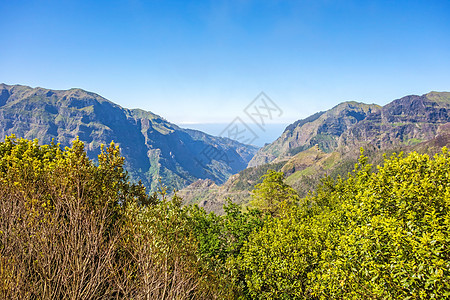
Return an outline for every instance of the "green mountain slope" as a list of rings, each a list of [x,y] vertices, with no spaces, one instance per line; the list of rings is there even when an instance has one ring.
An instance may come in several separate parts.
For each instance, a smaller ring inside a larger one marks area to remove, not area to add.
[[[302,197],[317,185],[324,175],[335,177],[339,175],[344,176],[353,169],[359,155],[359,150],[362,146],[371,163],[378,164],[383,161],[383,153],[419,151],[417,152],[433,154],[440,151],[440,148],[450,144],[450,93],[433,92],[420,96],[407,96],[393,101],[382,107],[377,105],[352,102],[344,102],[325,112],[321,112],[291,124],[276,141],[260,149],[251,161],[248,168],[230,177],[224,185],[220,186],[195,183],[180,192],[187,202],[196,202],[208,209],[220,212],[225,198],[229,197],[236,202],[246,204],[250,198],[250,192],[259,181],[259,177],[270,168],[285,173],[287,183],[296,189]]]
[[[25,86],[0,84],[0,139],[12,134],[29,139],[38,139],[42,143],[49,143],[52,139],[66,147],[77,136],[85,143],[87,152],[91,158],[96,159],[101,144],[109,144],[112,140],[121,147],[122,154],[126,159],[126,167],[132,179],[142,181],[149,189],[155,189],[159,179],[171,189],[180,189],[199,179],[209,179],[220,184],[226,181],[230,175],[234,174],[245,168],[257,149],[253,146],[248,146],[226,138],[216,137],[198,131],[181,128],[150,112],[137,109],[125,109],[96,94],[79,89],[61,90],[51,90],[40,88],[32,88]]]

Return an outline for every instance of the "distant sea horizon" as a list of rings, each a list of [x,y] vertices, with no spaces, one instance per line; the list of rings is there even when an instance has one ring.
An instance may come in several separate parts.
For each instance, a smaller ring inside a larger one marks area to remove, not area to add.
[[[256,125],[251,123],[247,124],[250,128],[257,136],[251,144],[256,146],[261,147],[268,143],[272,143],[274,141],[282,134],[289,123],[272,123],[264,125],[264,131]],[[226,134],[222,134],[229,124],[230,123],[178,123],[177,125],[183,128],[198,130],[214,136],[222,136],[226,137]]]

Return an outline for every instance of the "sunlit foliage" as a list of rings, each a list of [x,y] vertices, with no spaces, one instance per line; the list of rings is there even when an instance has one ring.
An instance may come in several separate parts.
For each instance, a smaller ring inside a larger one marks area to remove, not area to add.
[[[262,176],[263,182],[255,186],[255,188],[252,193],[252,199],[250,202],[251,205],[272,216],[277,216],[283,206],[288,206],[298,201],[298,196],[295,190],[284,182],[284,174],[281,172],[277,172],[273,170],[268,170],[266,174]]]
[[[129,182],[118,147],[112,143],[108,148],[103,146],[96,165],[89,160],[80,141],[75,139],[71,148],[61,149],[59,145],[45,145],[12,136],[0,144],[0,299],[444,299],[450,297],[450,156],[445,148],[434,157],[412,153],[405,157],[401,154],[386,158],[383,166],[373,167],[362,154],[353,172],[346,178],[324,178],[315,193],[300,199],[293,189],[284,182],[283,174],[269,170],[253,192],[253,207],[245,210],[230,201],[225,204],[223,217],[209,212],[195,205],[183,207],[177,194],[169,195],[163,186],[158,193],[147,195],[142,185]]]
[[[302,200],[297,207],[291,207],[280,217],[267,222],[261,230],[252,234],[242,250],[242,266],[246,272],[246,280],[252,297],[269,299],[314,298],[331,299],[442,299],[450,296],[450,243],[449,234],[450,212],[450,157],[445,147],[442,153],[433,157],[412,153],[406,157],[401,154],[386,159],[384,165],[373,172],[363,156],[348,180],[339,179],[335,182],[326,179],[316,193]]]

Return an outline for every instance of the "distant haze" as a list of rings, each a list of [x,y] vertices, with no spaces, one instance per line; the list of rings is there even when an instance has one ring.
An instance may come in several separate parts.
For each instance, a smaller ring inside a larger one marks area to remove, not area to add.
[[[266,124],[264,125],[265,132],[254,124],[248,123],[247,124],[250,128],[258,136],[252,143],[253,145],[261,147],[267,143],[271,143],[277,139],[281,135],[285,129],[289,124],[285,123]],[[178,124],[180,127],[185,128],[193,129],[202,131],[209,134],[216,136],[222,136],[227,137],[227,135],[223,133],[224,129],[230,124],[228,123],[184,123]]]
[[[409,94],[421,95],[430,91],[445,91],[450,89],[450,0],[421,1],[389,0],[337,1],[224,0],[202,1],[153,1],[133,0],[125,1],[89,0],[43,1],[26,1],[1,1],[0,29],[5,37],[0,57],[0,82],[61,90],[77,88],[97,93],[123,107],[147,110],[175,123],[226,123],[238,115],[263,91],[278,105],[284,114],[273,121],[279,123],[291,123],[320,111],[325,111],[344,101],[355,101],[382,105]]]

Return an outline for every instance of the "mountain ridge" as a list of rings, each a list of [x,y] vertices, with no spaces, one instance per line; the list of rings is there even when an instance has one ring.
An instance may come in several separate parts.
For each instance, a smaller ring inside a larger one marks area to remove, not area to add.
[[[49,143],[53,139],[66,147],[77,135],[84,144],[90,158],[95,159],[99,153],[101,144],[107,144],[114,140],[121,148],[122,154],[126,159],[126,166],[132,180],[141,180],[148,189],[153,190],[157,189],[159,178],[170,189],[180,189],[198,179],[210,179],[221,184],[232,174],[244,169],[257,148],[253,146],[245,145],[224,137],[215,137],[199,131],[184,129],[151,112],[138,109],[124,108],[95,93],[76,88],[65,90],[54,90],[17,85],[0,84],[0,138],[13,134],[30,139],[38,138],[40,143]]]
[[[250,162],[247,168],[229,178],[223,185],[219,186],[209,183],[213,189],[207,193],[202,187],[206,186],[207,182],[194,183],[181,191],[180,195],[185,198],[186,203],[197,203],[209,210],[222,212],[222,206],[226,198],[230,197],[233,201],[247,205],[250,198],[250,192],[260,180],[260,176],[270,169],[283,172],[286,177],[286,182],[293,187],[303,196],[315,187],[325,175],[335,177],[339,175],[344,176],[352,170],[359,156],[360,147],[363,147],[371,162],[377,164],[383,161],[382,153],[390,153],[404,151],[416,151],[433,154],[440,151],[441,147],[450,144],[450,92],[431,92],[421,96],[411,95],[396,99],[383,106],[349,101],[341,103],[327,111],[319,112],[289,125],[278,139],[260,149]]]

